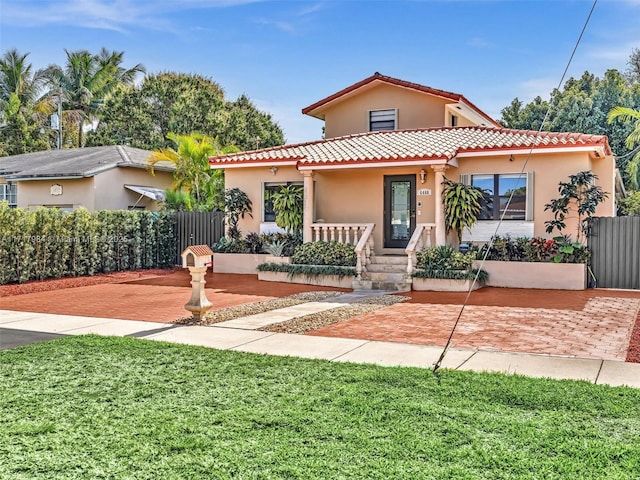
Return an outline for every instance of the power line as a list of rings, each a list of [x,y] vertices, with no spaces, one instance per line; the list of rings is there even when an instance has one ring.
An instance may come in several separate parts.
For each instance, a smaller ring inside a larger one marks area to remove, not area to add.
[[[449,348],[456,329],[459,323],[465,308],[468,303],[470,296],[478,280],[482,267],[483,267],[493,243],[494,238],[497,234],[508,210],[514,195],[523,177],[526,178],[525,169],[536,145],[539,137],[548,118],[551,110],[551,102],[550,102],[539,128],[535,134],[527,156],[519,174],[514,188],[512,190],[495,230],[494,234],[489,241],[489,245],[486,249],[477,272],[469,289],[452,328],[449,336],[441,354],[434,365],[434,375],[439,370]],[[594,0],[591,8],[561,77],[557,89],[559,90],[562,85],[591,18],[598,0]]]

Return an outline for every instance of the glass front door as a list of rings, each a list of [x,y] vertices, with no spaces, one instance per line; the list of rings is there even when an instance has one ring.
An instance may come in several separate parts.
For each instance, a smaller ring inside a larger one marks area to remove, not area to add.
[[[415,228],[416,213],[415,198],[416,200],[415,183],[415,176],[409,175],[402,176],[385,176],[384,213],[385,232],[384,233],[385,242],[384,248],[406,248]]]

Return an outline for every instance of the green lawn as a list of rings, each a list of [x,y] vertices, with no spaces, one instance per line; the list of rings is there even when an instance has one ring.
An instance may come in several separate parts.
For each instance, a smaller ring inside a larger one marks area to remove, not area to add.
[[[437,377],[425,369],[391,368],[244,354],[131,339],[81,336],[0,352],[0,479],[64,478],[165,479],[236,478],[367,479],[520,478],[551,479],[640,478],[640,390],[595,386],[582,382],[538,380],[512,376],[441,371]]]

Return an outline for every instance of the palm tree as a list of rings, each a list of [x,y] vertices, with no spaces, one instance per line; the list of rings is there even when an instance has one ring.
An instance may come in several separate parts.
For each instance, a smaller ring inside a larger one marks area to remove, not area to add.
[[[47,68],[45,73],[50,89],[50,95],[60,94],[63,98],[64,111],[71,122],[77,125],[78,131],[78,146],[83,146],[83,128],[86,122],[94,120],[96,112],[104,102],[105,98],[119,85],[132,85],[137,74],[146,72],[144,65],[138,64],[129,69],[124,69],[121,65],[124,52],[110,52],[103,48],[97,56],[85,50],[71,52],[65,49],[67,60],[64,68],[57,65],[52,65]]]
[[[177,149],[165,148],[154,150],[149,158],[149,163],[153,172],[153,167],[160,162],[169,162],[175,166],[174,177],[175,181],[172,187],[173,191],[183,191],[191,195],[194,201],[194,207],[209,209],[222,207],[224,202],[224,180],[223,171],[218,169],[212,170],[209,163],[209,157],[216,155],[237,152],[238,148],[234,146],[220,147],[218,140],[199,133],[193,133],[189,135],[181,135],[170,132],[166,137],[176,145]]]
[[[630,179],[631,185],[634,189],[640,189],[640,110],[635,110],[630,108],[617,106],[608,113],[608,122],[611,123],[617,119],[623,122],[634,122],[633,130],[627,137],[625,143],[626,147],[631,151],[629,155],[633,154],[632,159],[628,163],[626,169]]]
[[[28,53],[22,55],[15,49],[11,49],[4,54],[0,61],[0,102],[4,103],[8,101],[11,94],[16,94],[23,105],[30,101],[35,101],[42,85],[45,79],[42,70],[33,72],[31,64],[27,62]]]

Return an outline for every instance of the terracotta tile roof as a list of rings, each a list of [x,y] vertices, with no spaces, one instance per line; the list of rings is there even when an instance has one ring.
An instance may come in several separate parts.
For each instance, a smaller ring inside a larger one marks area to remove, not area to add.
[[[355,164],[398,164],[416,162],[446,163],[458,155],[488,152],[512,152],[530,149],[535,143],[535,151],[547,149],[601,148],[607,156],[612,154],[606,136],[571,133],[542,132],[481,127],[446,127],[438,128],[364,133],[299,144],[294,144],[209,158],[211,165],[216,168],[287,164],[295,165],[299,168],[326,167]]]
[[[315,113],[316,110],[331,102],[371,83],[375,81],[379,81],[415,90],[465,104],[478,114],[483,117],[492,125],[498,127],[502,126],[462,95],[457,93],[446,91],[391,77],[375,72],[372,76],[343,89],[309,106],[302,109],[303,114],[322,118],[322,116]]]
[[[214,253],[208,245],[194,245],[186,248],[182,253],[183,256],[186,252],[190,252],[197,256],[209,256],[214,254]]]

